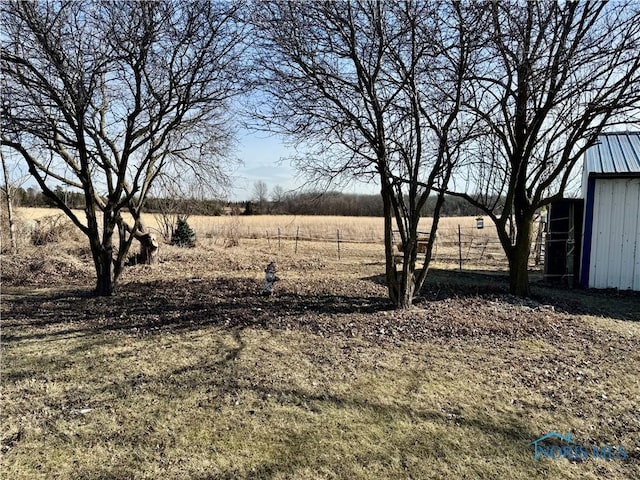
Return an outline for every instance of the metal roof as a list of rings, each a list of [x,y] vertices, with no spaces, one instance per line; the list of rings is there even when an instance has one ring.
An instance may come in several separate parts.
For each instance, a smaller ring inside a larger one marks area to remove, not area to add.
[[[625,175],[637,173],[640,176],[640,132],[613,132],[599,135],[597,143],[586,151],[586,170],[587,174],[600,174]]]

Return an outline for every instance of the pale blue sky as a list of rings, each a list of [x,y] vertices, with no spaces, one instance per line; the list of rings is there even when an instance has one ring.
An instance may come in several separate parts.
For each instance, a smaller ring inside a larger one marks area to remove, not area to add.
[[[253,187],[256,182],[262,180],[267,184],[270,193],[274,186],[279,185],[286,191],[296,188],[302,183],[302,179],[297,178],[297,173],[286,158],[291,155],[293,150],[285,145],[279,137],[261,132],[255,133],[244,131],[237,136],[238,144],[235,153],[242,163],[237,168],[232,175],[232,189],[230,193],[230,200],[241,201],[252,199],[253,193]]]
[[[254,195],[254,184],[261,180],[267,184],[269,196],[276,185],[281,186],[286,192],[304,188],[306,180],[291,164],[289,159],[295,152],[294,148],[286,145],[281,137],[261,132],[252,132],[243,129],[237,136],[236,148],[229,154],[242,162],[230,172],[231,182],[229,190],[222,192],[223,198],[233,201],[242,201],[251,200]],[[7,149],[6,154],[11,170],[10,177],[15,181],[21,178],[19,182],[24,188],[33,187],[38,188],[36,182],[26,175],[26,168],[22,163],[22,159],[11,151]],[[337,185],[335,189],[348,193],[356,193],[375,194],[379,193],[379,188],[373,184],[369,185],[357,182],[352,182],[348,186]]]
[[[251,132],[245,130],[238,134],[235,154],[243,163],[232,173],[232,184],[229,199],[233,201],[241,201],[250,200],[254,195],[254,184],[258,181],[263,181],[267,184],[270,196],[273,188],[277,185],[281,186],[285,192],[301,188],[307,180],[292,166],[288,158],[294,155],[295,151],[293,147],[287,145],[281,137],[261,132]],[[352,182],[346,186],[337,186],[336,189],[347,193],[356,193],[375,194],[379,193],[379,188],[374,184],[364,184],[360,182]]]

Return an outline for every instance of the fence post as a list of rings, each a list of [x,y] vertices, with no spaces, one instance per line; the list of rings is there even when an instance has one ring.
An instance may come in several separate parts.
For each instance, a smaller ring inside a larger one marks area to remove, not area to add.
[[[338,256],[338,260],[342,259],[341,258],[340,245],[340,233],[338,228],[337,231],[337,240]]]
[[[280,227],[278,227],[278,249],[280,252],[281,248],[281,234]]]
[[[295,246],[295,254],[297,254],[298,249],[299,231],[299,227],[298,225],[296,233]]]
[[[462,255],[461,236],[461,227],[459,223],[458,226],[458,237],[459,257],[459,271],[462,271]]]

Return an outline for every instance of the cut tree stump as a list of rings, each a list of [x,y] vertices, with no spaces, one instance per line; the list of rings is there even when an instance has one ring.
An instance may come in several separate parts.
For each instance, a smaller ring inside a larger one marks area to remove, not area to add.
[[[157,256],[159,248],[159,243],[157,239],[152,233],[147,233],[142,235],[138,238],[140,242],[140,252],[138,255],[138,263],[141,264],[151,265],[152,264],[157,263]]]

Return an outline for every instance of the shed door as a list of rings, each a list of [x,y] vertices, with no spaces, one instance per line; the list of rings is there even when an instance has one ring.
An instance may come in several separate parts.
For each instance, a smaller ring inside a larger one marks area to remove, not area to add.
[[[595,180],[592,243],[589,276],[589,286],[596,288],[612,288],[640,290],[640,178],[619,179],[599,179]]]

